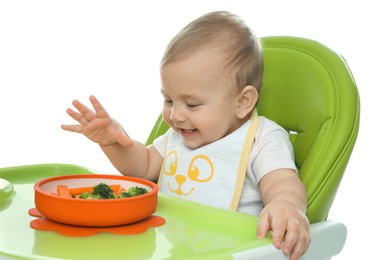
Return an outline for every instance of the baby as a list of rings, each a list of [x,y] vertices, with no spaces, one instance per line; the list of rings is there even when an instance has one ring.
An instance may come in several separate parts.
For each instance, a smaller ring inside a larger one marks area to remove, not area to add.
[[[271,231],[274,246],[281,250],[292,259],[298,259],[307,249],[310,243],[309,222],[305,214],[307,203],[305,187],[298,176],[294,161],[293,150],[286,131],[274,122],[262,116],[258,116],[256,108],[263,74],[263,61],[261,44],[258,39],[240,18],[228,12],[212,12],[196,19],[181,30],[168,45],[161,62],[161,92],[164,99],[162,115],[170,129],[148,146],[129,137],[121,125],[112,118],[94,96],[89,97],[93,110],[76,100],[72,104],[77,110],[68,109],[67,113],[80,124],[74,125],[61,125],[64,130],[81,133],[99,145],[116,169],[124,175],[139,177],[158,182],[162,193],[226,209],[235,210],[259,216],[257,232],[259,238],[264,238]],[[209,196],[209,190],[213,190],[213,196]]]

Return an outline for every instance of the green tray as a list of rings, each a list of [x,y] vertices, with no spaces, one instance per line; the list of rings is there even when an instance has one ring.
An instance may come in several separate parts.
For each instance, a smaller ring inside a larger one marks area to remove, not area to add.
[[[28,225],[33,218],[28,213],[29,209],[35,207],[33,184],[38,180],[52,176],[89,173],[94,174],[98,171],[75,165],[61,164],[40,164],[0,169],[0,178],[9,182],[14,187],[14,194],[10,196],[0,196],[0,259],[6,258],[15,259],[153,259],[176,259],[191,258],[195,259],[204,258],[232,259],[235,253],[240,252],[272,243],[270,238],[258,240],[256,234],[257,217],[215,208],[166,196],[159,193],[157,212],[154,214],[163,217],[167,221],[164,225],[149,229],[144,233],[133,235],[117,235],[103,232],[96,235],[85,237],[71,237],[60,235],[53,231],[42,231],[33,229]]]

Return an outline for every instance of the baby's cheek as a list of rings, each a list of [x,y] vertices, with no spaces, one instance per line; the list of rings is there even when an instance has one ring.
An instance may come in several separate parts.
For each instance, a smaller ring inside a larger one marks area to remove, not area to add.
[[[162,116],[165,122],[171,127],[173,126],[171,125],[173,125],[171,120],[170,119],[171,110],[168,108],[163,108],[162,112]]]

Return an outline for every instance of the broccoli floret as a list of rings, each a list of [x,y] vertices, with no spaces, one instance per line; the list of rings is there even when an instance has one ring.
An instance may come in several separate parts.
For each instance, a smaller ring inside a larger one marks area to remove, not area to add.
[[[109,199],[124,198],[136,196],[148,193],[148,191],[144,188],[136,186],[129,188],[128,191],[123,192],[117,197],[113,191],[110,186],[104,183],[97,184],[99,185],[94,186],[92,193],[86,192],[83,193],[79,195],[80,200],[81,199]]]
[[[85,192],[79,195],[80,200],[81,199],[92,199],[93,197],[93,195],[92,194],[88,192]]]
[[[92,191],[93,198],[98,199],[112,199],[117,197],[115,195],[111,188],[107,184],[103,183],[100,183],[93,188],[93,193]]]
[[[130,194],[127,192],[121,192],[121,194],[117,197],[120,198],[125,198],[130,197]]]
[[[141,195],[149,192],[144,188],[136,186],[133,187],[129,188],[127,192],[128,193],[130,197]]]

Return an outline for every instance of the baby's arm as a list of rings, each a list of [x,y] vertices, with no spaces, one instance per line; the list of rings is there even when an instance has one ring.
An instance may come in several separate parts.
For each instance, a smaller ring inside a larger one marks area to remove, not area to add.
[[[307,249],[310,243],[310,224],[305,214],[307,205],[307,200],[305,187],[294,170],[288,169],[278,169],[264,176],[260,181],[259,186],[262,198],[265,206],[261,212],[258,225],[258,234],[259,238],[264,238],[268,232],[272,230],[273,243],[276,248],[282,249],[285,254],[290,256],[291,260],[299,258]]]
[[[98,144],[112,163],[121,174],[148,179],[154,181],[158,179],[159,172],[162,161],[162,158],[153,146],[146,147],[141,143],[131,139],[126,133],[122,126],[118,122],[111,118],[99,101],[94,96],[90,96],[90,101],[94,109],[93,111],[75,99],[72,104],[78,110],[67,109],[67,113],[80,124],[73,125],[61,125],[64,130],[83,134],[92,141]]]
[[[133,143],[131,147],[127,147],[117,143],[113,145],[108,146],[104,146],[100,145],[103,151],[109,159],[119,172],[125,175],[147,179],[153,181],[157,181],[159,174],[162,162],[162,158],[153,145],[147,147],[143,144],[137,141],[132,140]]]

